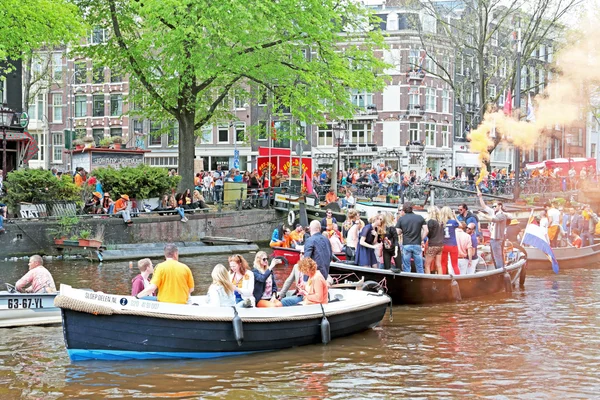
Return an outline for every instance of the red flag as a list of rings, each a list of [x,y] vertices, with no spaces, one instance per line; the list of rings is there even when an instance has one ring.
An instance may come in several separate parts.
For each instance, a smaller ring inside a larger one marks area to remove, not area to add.
[[[277,132],[275,126],[275,121],[272,121],[271,124],[271,131],[272,129],[271,137],[272,141],[277,141]]]
[[[505,114],[506,115],[511,115],[512,113],[512,96],[511,89],[509,88],[505,97],[503,110]]]

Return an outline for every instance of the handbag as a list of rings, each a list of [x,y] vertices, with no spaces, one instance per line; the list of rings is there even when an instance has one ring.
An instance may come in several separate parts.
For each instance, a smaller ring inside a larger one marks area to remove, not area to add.
[[[344,252],[348,258],[354,258],[355,256],[355,252],[356,252],[355,248],[353,248],[349,246],[344,246]]]

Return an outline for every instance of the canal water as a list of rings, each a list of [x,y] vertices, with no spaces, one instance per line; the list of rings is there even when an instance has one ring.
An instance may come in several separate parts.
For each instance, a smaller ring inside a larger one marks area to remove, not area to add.
[[[187,399],[205,398],[248,399],[286,398],[343,399],[369,398],[396,399],[463,398],[524,399],[598,398],[600,391],[600,270],[581,269],[553,274],[528,275],[525,289],[516,291],[511,295],[459,303],[425,306],[393,306],[393,322],[387,316],[378,328],[349,337],[335,340],[326,346],[316,345],[269,353],[209,361],[70,362],[65,350],[60,326],[0,329],[0,399],[77,399],[164,398]],[[136,270],[130,270],[127,262],[113,262],[100,265],[80,261],[46,263],[57,282],[113,293],[127,293]],[[210,271],[216,263],[226,264],[226,255],[183,259],[192,269],[196,282],[196,293],[205,293],[210,283]],[[27,260],[16,263],[0,263],[0,282],[15,282],[27,269]],[[285,278],[283,270],[277,278]]]

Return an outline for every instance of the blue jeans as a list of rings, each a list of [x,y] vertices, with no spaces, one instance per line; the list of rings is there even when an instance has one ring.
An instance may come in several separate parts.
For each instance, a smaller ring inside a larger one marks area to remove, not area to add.
[[[297,305],[299,303],[303,300],[303,297],[301,296],[289,296],[282,299],[281,298],[281,302],[284,307]]]
[[[493,258],[495,266],[496,269],[503,268],[504,266],[503,242],[503,240],[499,239],[498,239],[491,239],[490,241],[490,245]]]
[[[403,272],[411,272],[411,258],[414,259],[415,264],[417,273],[424,273],[422,253],[421,245],[403,245],[402,260],[402,268]]]
[[[184,209],[180,207],[176,207],[175,209],[179,214],[181,218],[181,219],[185,218]]]
[[[0,215],[0,230],[4,229],[3,228],[3,219],[4,219],[2,215]]]

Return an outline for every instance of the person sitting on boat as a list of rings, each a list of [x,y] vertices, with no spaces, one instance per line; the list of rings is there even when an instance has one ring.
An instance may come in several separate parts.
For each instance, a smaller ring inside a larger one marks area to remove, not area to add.
[[[244,307],[251,307],[255,304],[254,293],[254,283],[255,285],[254,274],[250,270],[247,262],[242,255],[236,254],[228,258],[230,270],[229,273],[229,279],[234,287],[234,293],[237,303],[243,302]]]
[[[304,238],[305,234],[304,229],[302,225],[298,223],[297,222],[294,229],[289,235],[292,249],[293,248],[297,248],[301,247],[304,242]]]
[[[329,208],[326,212],[326,216],[321,220],[321,231],[331,230],[332,229],[334,224],[337,224],[337,221],[335,217],[333,217],[333,211]]]
[[[350,209],[355,207],[356,201],[354,197],[350,188],[347,188],[345,197],[342,200],[342,208],[346,208]]]
[[[333,188],[330,188],[328,192],[325,197],[325,200],[326,204],[334,203],[338,201],[339,199]]]
[[[305,289],[305,285],[304,274],[300,272],[298,264],[295,264],[290,274],[284,283],[279,296],[283,307],[292,306],[299,304],[303,299],[303,297],[306,293]],[[292,284],[296,283],[295,284],[295,291],[288,296],[288,292]]]
[[[173,244],[167,244],[164,248],[165,261],[157,265],[149,286],[135,296],[137,298],[142,298],[149,295],[158,289],[158,301],[162,302],[180,304],[186,304],[191,294],[194,290],[194,280],[190,268],[186,265],[178,261],[179,256],[177,246]]]
[[[458,213],[455,219],[459,222],[464,222],[467,224],[474,223],[476,227],[476,232],[477,236],[481,238],[483,242],[483,237],[480,231],[479,220],[477,216],[470,211],[469,211],[468,207],[466,203],[462,203],[457,207]]]
[[[378,268],[377,254],[381,252],[380,233],[383,234],[384,217],[381,213],[370,218],[370,223],[363,228],[360,233],[360,239],[356,251],[356,264],[360,266],[367,267]]]
[[[305,305],[318,304],[328,304],[328,284],[326,280],[317,268],[316,262],[310,258],[305,257],[299,261],[298,266],[300,272],[308,277],[306,284],[306,289],[301,304]]]
[[[291,247],[290,230],[283,225],[285,224],[281,224],[281,225],[274,229],[271,239],[270,243],[270,247],[283,247],[287,248]]]
[[[580,234],[579,230],[575,228],[575,229],[572,230],[572,236],[570,246],[577,248],[581,248],[582,246],[582,240],[580,236],[578,235]]]
[[[114,204],[114,211],[113,209],[114,214],[120,214],[124,220],[125,224],[130,224],[132,223],[129,210],[128,209],[128,203],[130,200],[128,195],[122,194],[118,200]]]
[[[140,273],[133,278],[132,282],[132,286],[131,295],[135,297],[139,293],[150,285],[150,275],[152,275],[154,271],[153,267],[152,262],[149,258],[145,258],[138,261],[138,268]],[[154,292],[149,296],[155,296],[155,292]],[[155,298],[151,300],[156,300]]]
[[[235,306],[236,302],[233,285],[230,281],[228,272],[225,266],[221,264],[217,264],[213,269],[211,276],[213,280],[211,285],[209,287],[206,299],[206,305],[214,307],[224,307]]]
[[[256,307],[280,307],[282,306],[281,302],[277,299],[277,286],[274,274],[273,273],[273,268],[283,262],[279,259],[273,259],[269,265],[267,253],[263,251],[258,251],[253,262],[254,286],[253,294],[255,301]]]
[[[473,250],[471,256],[470,264],[468,268],[468,273],[475,273],[478,262],[477,245],[478,247],[478,238],[476,232],[477,226],[473,223],[469,223],[466,229],[466,233],[470,235],[472,248]],[[519,246],[519,247],[523,252],[525,255],[525,252],[523,248]]]
[[[343,244],[339,230],[333,229],[330,231],[323,232],[329,239],[333,253],[339,253],[343,251]],[[337,224],[333,226],[337,227]]]
[[[43,258],[39,255],[34,255],[29,258],[29,271],[20,279],[16,282],[15,287],[17,291],[29,293],[56,293],[56,288],[54,280],[51,274],[43,265]]]
[[[327,237],[321,233],[321,229],[322,225],[318,221],[314,220],[309,224],[310,236],[305,241],[304,251],[305,257],[313,259],[316,262],[320,272],[326,279],[329,275],[329,268],[332,258],[332,252],[331,245]]]

